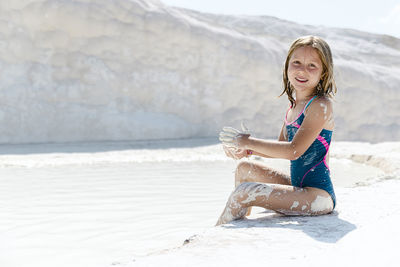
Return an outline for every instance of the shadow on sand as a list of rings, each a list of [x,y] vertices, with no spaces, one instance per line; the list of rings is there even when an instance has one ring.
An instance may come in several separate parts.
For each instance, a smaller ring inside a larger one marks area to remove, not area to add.
[[[335,211],[331,214],[320,216],[285,216],[270,211],[266,211],[260,214],[265,214],[268,216],[261,217],[254,219],[246,219],[234,221],[227,225],[221,226],[228,229],[261,227],[264,228],[273,228],[292,229],[304,232],[306,234],[317,241],[327,243],[336,243],[346,235],[357,228],[355,225],[338,217],[339,213]]]

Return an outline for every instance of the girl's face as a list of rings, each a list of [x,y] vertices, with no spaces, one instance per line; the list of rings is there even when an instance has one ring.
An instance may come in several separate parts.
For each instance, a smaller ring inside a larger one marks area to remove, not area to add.
[[[287,72],[289,81],[294,88],[296,93],[303,92],[308,95],[311,95],[314,91],[320,80],[323,68],[323,66],[319,55],[315,49],[309,46],[303,46],[305,47],[300,47],[294,50],[293,54],[290,58]]]

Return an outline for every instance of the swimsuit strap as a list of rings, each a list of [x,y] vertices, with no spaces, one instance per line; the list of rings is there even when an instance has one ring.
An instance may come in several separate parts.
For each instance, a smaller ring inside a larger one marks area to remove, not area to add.
[[[296,119],[289,123],[288,121],[287,123],[287,117],[289,110],[293,107],[289,107],[286,113],[285,120],[285,124],[288,125],[293,123],[303,114],[306,109],[317,96],[315,96],[309,100],[303,109],[297,117]]]
[[[302,112],[303,114],[304,112],[311,103],[317,96],[313,96],[315,97],[311,98],[305,106]]]

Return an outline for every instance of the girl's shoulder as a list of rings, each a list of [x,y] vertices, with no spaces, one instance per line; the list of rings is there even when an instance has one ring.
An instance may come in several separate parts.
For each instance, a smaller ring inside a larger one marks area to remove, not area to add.
[[[323,96],[318,96],[311,103],[306,111],[306,113],[320,114],[324,114],[325,116],[328,115],[332,114],[333,110],[333,101],[329,97]]]
[[[326,96],[319,96],[314,99],[310,106],[318,107],[323,109],[327,108],[331,108],[333,107],[333,103],[332,99]]]

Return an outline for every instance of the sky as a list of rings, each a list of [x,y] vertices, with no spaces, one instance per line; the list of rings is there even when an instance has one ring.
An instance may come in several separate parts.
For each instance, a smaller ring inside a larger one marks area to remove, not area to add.
[[[167,5],[187,8],[204,12],[220,14],[245,15],[266,15],[288,20],[302,24],[314,25],[318,25],[341,28],[348,28],[375,33],[386,34],[400,38],[400,0],[301,0],[201,0],[159,0]]]

